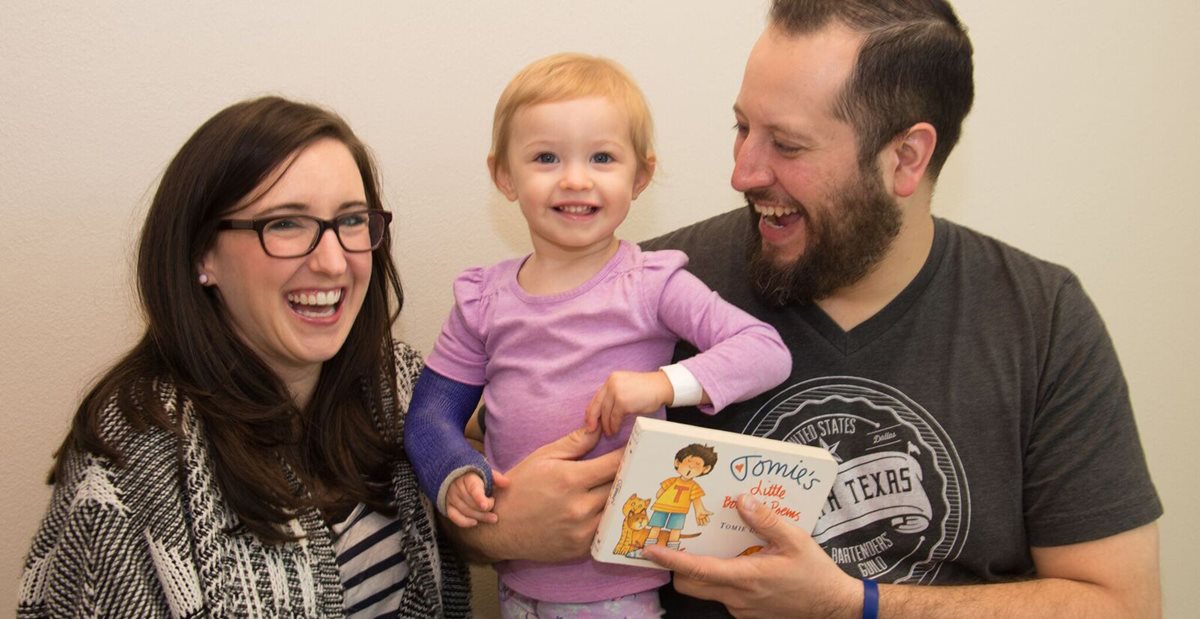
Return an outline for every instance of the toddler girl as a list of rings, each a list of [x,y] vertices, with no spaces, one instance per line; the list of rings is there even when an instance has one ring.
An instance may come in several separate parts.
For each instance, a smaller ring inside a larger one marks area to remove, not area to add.
[[[684,269],[688,258],[679,251],[644,252],[614,235],[633,202],[651,180],[655,166],[649,110],[639,89],[622,69],[609,60],[576,54],[558,54],[536,61],[518,73],[503,92],[496,107],[489,166],[494,183],[507,199],[518,203],[530,229],[533,251],[527,256],[463,272],[454,283],[455,303],[418,382],[406,423],[405,444],[421,486],[440,511],[459,527],[494,522],[492,487],[509,483],[502,474],[538,447],[584,425],[605,431],[589,458],[624,446],[635,415],[665,416],[665,406],[698,405],[709,413],[772,388],[790,374],[791,357],[774,329],[729,304]],[[659,616],[656,589],[669,579],[666,571],[599,563],[583,558],[558,565],[514,560],[498,564],[503,614]],[[481,396],[487,408],[484,456],[471,449],[462,432]],[[676,342],[682,337],[703,352],[677,364],[670,364]]]

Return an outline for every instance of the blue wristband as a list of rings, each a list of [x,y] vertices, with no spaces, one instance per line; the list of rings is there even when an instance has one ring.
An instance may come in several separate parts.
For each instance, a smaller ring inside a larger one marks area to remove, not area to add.
[[[877,582],[866,578],[862,579],[864,586],[864,594],[862,614],[862,619],[878,619],[879,599],[879,592]]]

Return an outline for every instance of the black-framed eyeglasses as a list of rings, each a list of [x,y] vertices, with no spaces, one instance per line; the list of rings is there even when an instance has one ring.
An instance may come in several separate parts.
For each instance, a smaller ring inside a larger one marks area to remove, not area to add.
[[[381,210],[365,210],[341,214],[334,219],[327,220],[305,215],[290,215],[248,220],[226,219],[218,221],[218,230],[254,230],[258,235],[262,248],[268,256],[279,258],[295,258],[307,255],[315,249],[325,231],[332,229],[340,244],[347,252],[368,252],[378,247],[385,237],[393,213]]]

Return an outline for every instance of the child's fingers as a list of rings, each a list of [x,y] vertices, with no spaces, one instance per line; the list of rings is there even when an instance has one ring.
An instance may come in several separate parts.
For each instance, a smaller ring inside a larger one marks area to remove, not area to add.
[[[601,413],[604,393],[603,387],[595,393],[585,410],[585,426],[589,432],[595,431],[601,417]]]
[[[598,423],[606,435],[612,435],[606,420],[611,413],[614,403],[614,396],[611,390],[605,385],[598,390],[594,397],[591,405],[589,405],[589,410],[592,410],[594,404],[594,417],[595,421],[589,421],[588,426],[589,431],[593,431]]]
[[[460,515],[477,523],[480,522],[493,523],[497,521],[496,515],[490,511],[477,509],[472,502],[468,502],[457,508]]]
[[[613,435],[619,432],[621,426],[625,416],[633,413],[630,410],[614,400],[607,412],[606,422],[608,435]]]
[[[617,429],[619,428],[621,416],[615,407],[610,407],[606,412],[603,422],[604,431],[607,436],[611,436],[616,433]]]
[[[474,522],[471,526],[480,522],[494,523],[499,519],[490,511],[495,501],[486,495],[483,480],[477,474],[469,473],[461,476],[453,482],[452,486],[448,492],[447,501],[448,509],[452,506],[461,518]]]
[[[477,520],[482,523],[495,524],[498,520],[498,516],[494,512],[488,511],[478,511],[473,513]]]
[[[474,526],[480,522],[494,523],[498,518],[488,510],[481,510],[476,507],[474,498],[460,493],[450,492],[447,497],[447,513],[455,524],[465,528]],[[460,524],[466,522],[470,524]]]
[[[471,499],[468,489],[461,477],[455,480],[447,490],[446,498],[447,508],[453,507],[460,511],[469,506]]]
[[[473,507],[485,512],[492,509],[493,499],[487,496],[484,482],[476,475],[468,475],[469,479],[465,484],[465,488],[468,496],[472,499]]]
[[[453,523],[461,528],[470,528],[477,525],[478,521],[466,516],[454,506],[449,504],[449,500],[448,499],[447,516]]]
[[[600,407],[600,417],[602,421],[612,415],[615,404],[615,392],[606,385],[603,391],[603,398]],[[606,430],[606,435],[611,435],[611,430]]]

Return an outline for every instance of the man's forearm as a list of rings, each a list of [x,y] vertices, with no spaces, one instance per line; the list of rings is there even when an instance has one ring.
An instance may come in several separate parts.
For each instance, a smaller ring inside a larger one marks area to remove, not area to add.
[[[1023,582],[968,586],[920,586],[886,585],[880,587],[880,617],[1044,617],[1056,619],[1070,619],[1076,617],[1161,617],[1161,598],[1157,525],[1150,524],[1106,538],[1067,546],[1031,548],[1039,578]]]
[[[518,558],[511,555],[512,549],[508,548],[503,537],[498,535],[495,527],[482,525],[470,528],[460,528],[443,517],[439,517],[441,527],[453,544],[467,561],[473,563],[493,563],[498,561]]]
[[[1157,596],[1151,596],[1154,602],[1137,595],[1133,601],[1099,585],[1055,578],[1044,578],[1014,583],[962,586],[880,585],[879,617],[899,618],[947,619],[968,616],[976,618],[1044,618],[1048,619],[1154,617],[1162,616]]]

